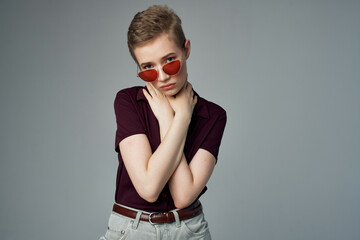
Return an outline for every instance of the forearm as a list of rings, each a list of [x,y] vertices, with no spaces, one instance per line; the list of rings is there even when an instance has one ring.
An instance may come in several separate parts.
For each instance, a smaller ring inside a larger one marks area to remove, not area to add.
[[[194,183],[194,179],[190,168],[186,160],[186,158],[183,152],[183,148],[181,148],[182,152],[181,156],[180,161],[174,172],[171,177],[169,183],[170,190],[174,201],[177,208],[184,208],[191,204],[195,200],[197,196],[194,190],[195,186]],[[159,122],[161,140],[163,140],[170,126],[173,119],[168,119],[165,121]]]
[[[181,159],[184,147],[189,123],[187,119],[179,117],[174,117],[170,125],[167,130],[162,131],[163,133],[162,141],[156,150],[149,159],[145,172],[144,178],[148,188],[150,188],[149,190],[153,195],[155,199],[166,184],[178,165]]]
[[[215,166],[216,160],[212,154],[207,151],[203,149],[199,149],[188,165],[184,153],[180,162],[174,173],[171,177],[169,181],[169,186],[170,190],[174,203],[177,208],[184,208],[188,206],[195,201],[204,188],[212,173]]]
[[[169,181],[169,186],[170,190],[174,203],[177,208],[184,208],[188,206],[195,200],[198,195],[195,188],[194,179],[193,175],[184,155],[183,153],[181,160],[179,164]]]

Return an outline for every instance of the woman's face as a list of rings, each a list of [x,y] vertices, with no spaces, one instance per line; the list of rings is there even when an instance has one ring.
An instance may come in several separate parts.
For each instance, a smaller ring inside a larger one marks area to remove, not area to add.
[[[148,69],[156,69],[158,73],[158,76],[156,80],[151,82],[155,88],[161,92],[165,95],[172,96],[177,94],[184,86],[187,80],[187,76],[186,59],[188,58],[190,51],[190,44],[189,40],[186,41],[185,46],[185,50],[178,47],[174,41],[169,38],[167,34],[163,34],[143,46],[136,47],[134,50],[134,53],[140,67],[140,71]],[[178,73],[174,75],[169,75],[163,71],[162,66],[165,64],[175,60],[181,60],[181,67]]]

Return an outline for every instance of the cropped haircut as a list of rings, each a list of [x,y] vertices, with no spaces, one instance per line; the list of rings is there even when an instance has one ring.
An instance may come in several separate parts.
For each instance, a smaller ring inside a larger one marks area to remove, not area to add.
[[[164,5],[154,5],[141,12],[138,12],[134,17],[128,29],[127,38],[128,47],[131,55],[137,64],[138,63],[133,50],[137,47],[142,46],[158,37],[159,36],[164,33],[168,35],[175,43],[180,49],[185,49],[185,43],[186,39],[181,25],[181,20],[176,14],[173,10]]]

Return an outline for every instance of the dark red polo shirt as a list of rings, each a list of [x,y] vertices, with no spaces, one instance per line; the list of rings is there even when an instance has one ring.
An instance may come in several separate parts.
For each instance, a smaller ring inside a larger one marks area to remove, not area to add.
[[[168,186],[165,186],[156,202],[150,203],[141,198],[136,191],[130,179],[119,151],[119,143],[126,137],[136,134],[145,134],[149,140],[153,153],[157,148],[161,141],[159,127],[157,120],[152,111],[142,91],[143,87],[133,87],[119,91],[116,96],[114,104],[117,126],[115,141],[115,149],[118,153],[119,166],[118,167],[115,198],[116,202],[127,206],[151,212],[164,211],[169,211],[175,208]],[[192,119],[190,124],[184,149],[185,157],[189,163],[199,148],[209,151],[217,159],[219,149],[226,122],[226,112],[221,107],[198,96],[198,101],[194,109]],[[205,187],[199,197],[208,189]]]

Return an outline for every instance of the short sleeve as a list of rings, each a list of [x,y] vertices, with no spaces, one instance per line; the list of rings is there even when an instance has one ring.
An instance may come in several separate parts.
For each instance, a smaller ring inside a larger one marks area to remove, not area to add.
[[[216,120],[205,139],[201,145],[200,144],[200,148],[201,148],[208,151],[215,157],[216,161],[217,161],[219,149],[224,131],[227,119],[226,111],[224,109],[218,116],[217,120]]]
[[[116,118],[117,127],[115,139],[115,151],[119,153],[119,143],[124,139],[129,136],[136,134],[145,133],[145,131],[138,112],[137,104],[136,99],[132,99],[131,96],[124,92],[119,91],[116,97],[114,103],[114,107]]]

